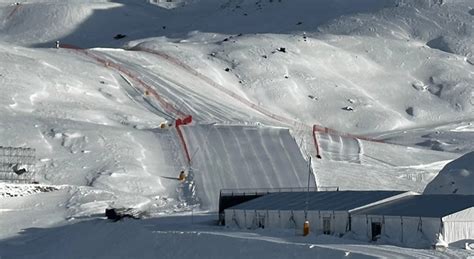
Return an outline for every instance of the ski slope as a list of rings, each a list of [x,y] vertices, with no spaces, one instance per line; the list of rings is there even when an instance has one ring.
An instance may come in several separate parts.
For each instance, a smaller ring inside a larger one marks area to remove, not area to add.
[[[219,125],[198,125],[183,127],[189,149],[192,154],[192,167],[196,168],[195,175],[197,194],[200,199],[202,208],[214,211],[218,209],[218,194],[221,189],[228,189],[302,187],[306,186],[309,168],[296,142],[289,133],[289,129],[245,126]],[[311,185],[315,185],[314,178]]]
[[[422,192],[425,187],[437,174],[442,167],[452,160],[458,157],[458,155],[450,153],[428,150],[386,143],[369,141],[343,136],[337,136],[333,134],[318,133],[317,136],[320,148],[322,159],[315,159],[313,163],[313,169],[317,178],[318,184],[322,186],[336,186],[344,190],[376,190],[380,189],[393,190],[401,190]],[[359,182],[355,186],[353,182]]]
[[[155,55],[143,52],[131,51],[118,51],[107,49],[98,49],[96,55],[102,56],[119,67],[126,71],[131,71],[134,77],[144,81],[146,83],[152,85],[157,92],[165,99],[171,103],[180,111],[186,114],[193,115],[193,118],[198,121],[239,122],[243,123],[253,121],[265,120],[259,112],[249,107],[242,109],[242,105],[237,99],[227,95],[222,95],[222,92],[209,85],[209,83],[195,75],[194,71],[190,71]],[[179,74],[188,73],[190,77],[180,77]]]
[[[444,253],[361,243],[345,238],[310,236],[307,240],[286,232],[243,232],[210,226],[213,216],[191,218],[185,214],[216,210],[218,193],[221,188],[297,187],[306,185],[308,169],[305,159],[308,154],[313,156],[311,184],[350,190],[385,189],[423,191],[432,179],[451,193],[452,187],[439,171],[451,161],[472,150],[472,117],[474,72],[473,0],[448,1],[428,0],[405,1],[401,0],[287,0],[275,1],[236,0],[114,1],[34,0],[22,1],[0,0],[0,145],[36,148],[37,159],[36,181],[58,189],[47,193],[30,185],[19,186],[0,183],[0,257],[67,257],[74,256],[181,257],[221,258],[224,254],[212,247],[224,247],[228,257],[286,258],[291,256],[314,257],[468,257],[468,251],[449,250]],[[181,127],[191,156],[194,178],[183,184],[171,179],[188,167],[182,143],[175,127],[159,128],[162,123],[170,124],[186,115],[193,115],[193,124]],[[110,223],[102,220],[104,208],[111,207],[134,207],[152,217],[143,221]],[[314,159],[316,149],[311,129],[316,123],[348,134],[317,134],[322,159]],[[196,188],[191,200],[184,191],[188,183]],[[359,135],[381,140],[377,143],[348,136]],[[455,178],[456,189],[471,181]],[[464,170],[457,170],[462,177],[473,178]],[[124,34],[125,38],[113,39],[117,34]],[[61,48],[53,48],[59,39]]]

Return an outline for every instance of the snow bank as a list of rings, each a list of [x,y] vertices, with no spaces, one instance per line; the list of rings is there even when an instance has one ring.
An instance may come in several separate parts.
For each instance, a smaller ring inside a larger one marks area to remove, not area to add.
[[[441,170],[436,178],[431,181],[427,186],[424,192],[426,194],[467,194],[474,195],[474,162],[474,152],[471,152],[448,164]]]

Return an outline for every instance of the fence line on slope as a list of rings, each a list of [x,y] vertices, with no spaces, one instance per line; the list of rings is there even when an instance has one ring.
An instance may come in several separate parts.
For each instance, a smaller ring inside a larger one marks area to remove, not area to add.
[[[319,132],[336,135],[341,137],[352,138],[375,142],[382,142],[382,141],[364,136],[360,136],[342,132],[329,128],[320,126],[315,124],[312,127],[308,124],[273,113],[226,88],[205,75],[201,73],[194,68],[187,64],[168,54],[161,51],[140,46],[136,46],[127,50],[140,51],[152,54],[160,57],[175,65],[180,67],[189,73],[199,78],[213,87],[258,112],[277,121],[286,125],[293,125],[297,127],[308,128],[312,129],[313,140],[316,151],[316,158],[321,158],[321,150],[316,133]]]
[[[189,149],[186,143],[183,132],[182,133],[181,126],[184,125],[191,124],[192,122],[192,117],[190,114],[189,116],[183,119],[177,119],[175,123],[175,127],[176,127],[178,133],[178,137],[180,138],[182,146],[184,151],[188,166],[191,166],[191,157],[189,151]]]
[[[9,20],[22,6],[22,4],[20,3],[15,3],[15,7],[13,9],[6,18],[6,20]]]
[[[228,89],[195,69],[189,65],[166,53],[158,50],[137,46],[136,46],[128,50],[144,52],[158,56],[175,65],[182,68],[189,73],[199,78],[211,86],[227,95],[243,104],[260,113],[277,121],[286,125],[292,125],[296,127],[307,128],[312,129],[312,135],[316,153],[316,158],[321,159],[322,157],[322,151],[317,137],[317,133],[336,135],[342,138],[350,138],[374,142],[380,143],[384,143],[384,141],[369,137],[342,132],[337,130],[315,124],[311,127],[310,125],[291,118],[289,118],[273,113]],[[187,161],[191,161],[189,157]]]
[[[317,137],[317,133],[322,133],[336,135],[341,137],[352,138],[375,142],[383,143],[383,141],[363,136],[360,136],[342,132],[315,124],[312,127],[299,121],[275,114],[263,108],[240,96],[234,92],[224,87],[203,74],[197,71],[190,66],[163,52],[141,47],[135,47],[129,50],[142,51],[159,56],[193,74],[215,88],[233,98],[255,110],[275,120],[287,125],[292,125],[304,128],[312,128],[312,133],[313,141],[316,151],[316,158],[322,158],[322,154],[319,142]],[[126,75],[138,83],[143,87],[145,95],[151,96],[157,100],[162,108],[167,112],[175,115],[176,122],[175,126],[188,164],[191,164],[191,157],[183,134],[180,127],[192,122],[192,116],[181,111],[175,108],[175,106],[163,98],[155,91],[153,87],[139,78],[130,71],[117,63],[86,50],[69,44],[62,44],[60,48],[72,49],[93,59],[106,67],[114,69]]]
[[[205,75],[201,73],[192,67],[164,52],[153,49],[143,47],[139,46],[134,47],[126,50],[136,51],[140,51],[155,55],[160,57],[166,60],[175,65],[180,67],[189,73],[199,78],[211,86],[254,110],[281,123],[285,125],[293,125],[298,127],[311,128],[310,125],[291,118],[289,118],[273,113],[226,88]]]
[[[152,96],[160,105],[166,112],[175,116],[175,128],[176,128],[178,137],[180,140],[184,155],[188,165],[191,163],[191,160],[188,148],[183,134],[181,130],[181,126],[192,123],[192,115],[187,114],[176,108],[172,103],[168,101],[159,94],[156,91],[151,85],[145,82],[132,72],[119,64],[109,59],[101,57],[98,55],[86,50],[73,45],[67,44],[61,44],[61,48],[69,49],[73,50],[90,58],[103,65],[107,68],[111,68],[114,69],[120,73],[124,74],[134,81],[141,85],[143,89],[144,95]]]
[[[93,59],[97,62],[108,68],[112,68],[121,73],[127,76],[139,84],[143,89],[144,95],[153,97],[167,113],[175,115],[175,119],[178,118],[184,118],[190,115],[176,108],[172,103],[168,101],[164,98],[149,84],[145,82],[132,72],[115,62],[109,59],[101,57],[98,55],[86,50],[72,45],[66,44],[61,44],[61,48],[71,49],[87,56]]]
[[[316,152],[317,158],[321,158],[322,154],[319,142],[317,137],[317,133],[324,134],[334,135],[338,136],[342,138],[350,138],[380,143],[386,143],[382,140],[376,139],[368,137],[357,135],[352,134],[339,131],[326,127],[314,124],[312,132],[314,144],[316,148]]]
[[[325,127],[318,125],[314,124],[316,125],[313,125],[313,131],[320,132],[328,134],[336,135],[342,137],[350,138],[354,138],[367,141],[382,143],[384,143],[384,141],[373,138],[357,135],[352,134],[339,131],[326,127]]]
[[[315,128],[316,125],[313,125],[312,135],[314,144],[316,151],[316,158],[320,159],[322,158],[320,150],[320,146],[318,141],[316,133]]]

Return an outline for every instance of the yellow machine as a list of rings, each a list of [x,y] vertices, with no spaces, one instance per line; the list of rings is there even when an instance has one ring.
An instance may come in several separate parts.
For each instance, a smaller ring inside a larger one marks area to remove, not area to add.
[[[179,181],[184,181],[186,179],[186,175],[184,171],[181,171],[178,178]]]
[[[307,219],[304,223],[303,228],[303,236],[307,236],[309,234],[310,230],[310,225],[308,220]]]

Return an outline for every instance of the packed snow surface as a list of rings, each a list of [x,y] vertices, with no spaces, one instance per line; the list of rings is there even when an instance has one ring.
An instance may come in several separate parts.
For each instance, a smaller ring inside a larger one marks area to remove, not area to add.
[[[424,192],[426,194],[474,194],[474,163],[473,165],[474,157],[474,152],[471,152],[451,162],[444,167],[439,173],[427,186]]]
[[[21,185],[6,183],[0,184],[0,257],[162,257],[211,258],[236,257],[287,258],[291,256],[314,257],[467,257],[469,252],[456,250],[442,252],[408,249],[362,243],[346,238],[311,236],[308,240],[288,232],[240,232],[211,225],[216,216],[202,213],[217,210],[218,194],[221,188],[302,187],[307,185],[308,155],[313,157],[311,185],[349,190],[407,190],[446,193],[473,193],[472,152],[449,164],[472,149],[474,142],[473,112],[474,58],[474,2],[470,0],[353,0],[172,0],[115,0],[34,0],[22,1],[0,0],[0,146],[36,148],[35,180],[42,185]],[[142,221],[105,222],[102,217],[107,207],[130,207],[146,212],[149,218]],[[173,122],[184,115],[193,115],[193,124],[181,126],[185,147]],[[312,129],[313,124],[337,130],[342,134],[317,132],[315,145]],[[181,169],[192,174],[183,184],[176,180]],[[322,158],[315,158],[318,147]]]

